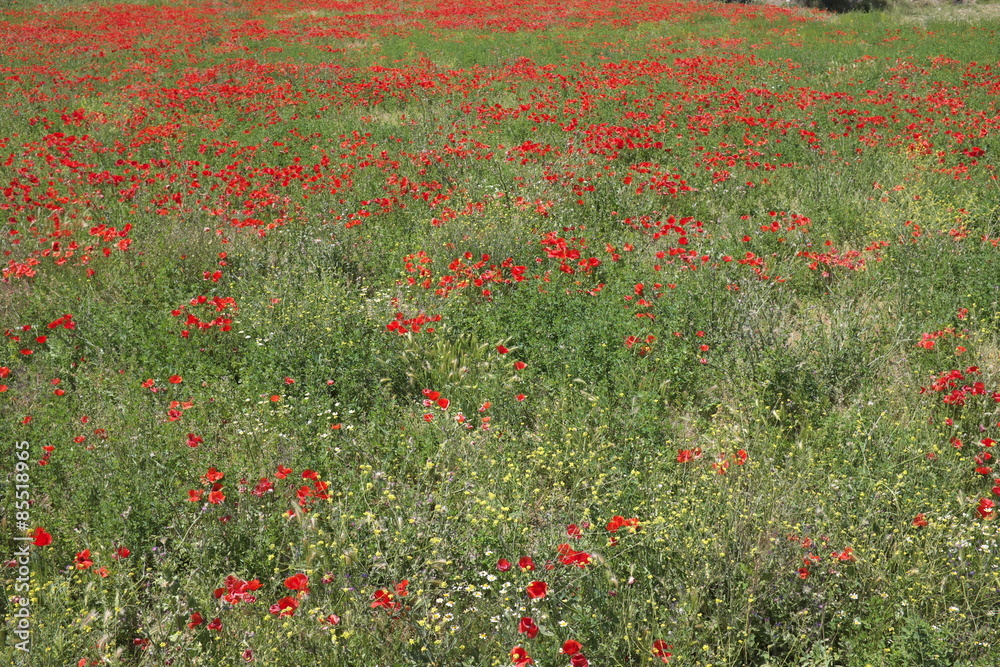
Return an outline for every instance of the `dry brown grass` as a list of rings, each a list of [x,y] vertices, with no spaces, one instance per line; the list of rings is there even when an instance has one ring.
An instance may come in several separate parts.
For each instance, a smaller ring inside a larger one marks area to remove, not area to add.
[[[954,22],[977,23],[987,20],[995,20],[1000,18],[1000,4],[978,2],[974,0],[968,0],[956,3],[939,0],[908,0],[894,3],[894,12],[898,14],[902,20],[923,25],[935,21],[949,21]]]

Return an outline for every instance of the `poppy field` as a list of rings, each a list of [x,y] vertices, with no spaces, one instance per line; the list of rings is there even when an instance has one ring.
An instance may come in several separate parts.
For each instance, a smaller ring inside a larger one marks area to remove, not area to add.
[[[0,423],[7,435],[1,446],[0,529],[4,665],[101,665],[778,666],[978,666],[1000,665],[1000,193],[1000,19],[928,11],[836,15],[790,6],[623,0],[182,1],[129,3],[6,4],[0,12],[0,331]]]

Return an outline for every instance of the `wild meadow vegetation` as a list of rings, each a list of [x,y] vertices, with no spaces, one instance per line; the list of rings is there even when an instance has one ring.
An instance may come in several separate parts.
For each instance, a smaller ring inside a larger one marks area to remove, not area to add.
[[[1000,409],[1000,76],[998,22],[983,11],[973,23],[946,11],[837,15],[791,7],[635,0],[371,1],[5,4],[0,20],[0,206],[3,210],[0,364],[5,665],[365,665],[984,666],[1000,665],[998,536]],[[17,561],[9,558],[30,537],[31,654],[16,649]],[[29,520],[16,518],[15,465],[23,441],[30,453]]]

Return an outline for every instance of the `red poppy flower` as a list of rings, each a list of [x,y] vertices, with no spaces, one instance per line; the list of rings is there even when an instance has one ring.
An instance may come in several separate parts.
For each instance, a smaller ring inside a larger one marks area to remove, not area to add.
[[[535,570],[535,565],[531,556],[522,556],[518,562],[518,566],[524,571],[531,571]]]
[[[809,575],[809,571],[807,567],[803,567],[798,569],[798,577],[801,579],[807,579]]]
[[[216,617],[207,625],[208,629],[213,630],[217,632],[221,632],[222,628],[222,623],[220,618]]]
[[[501,344],[496,346],[496,349],[499,354],[506,354],[510,351],[508,348]]]
[[[539,632],[539,628],[531,617],[523,617],[520,619],[518,632],[527,635],[529,639],[535,638]]]
[[[397,609],[401,607],[401,603],[393,601],[393,595],[382,588],[373,593],[373,601],[370,606],[373,608],[383,607],[389,610]]]
[[[514,368],[519,371],[524,369],[527,365],[525,362],[521,361],[518,361],[514,362]]]
[[[570,663],[571,667],[589,667],[590,664],[589,661],[581,651],[571,656]]]
[[[591,561],[591,555],[585,552],[574,550],[565,544],[559,546],[566,548],[560,550],[561,556],[560,560],[565,565],[575,565],[581,568],[585,568]]]
[[[286,596],[279,600],[268,609],[270,613],[279,617],[289,617],[294,615],[296,610],[299,605],[299,601],[295,597]]]
[[[575,524],[571,524],[567,526],[566,532],[568,536],[578,539],[582,539],[582,532],[579,527]]]
[[[979,517],[985,520],[993,520],[996,516],[996,503],[992,500],[988,498],[981,498],[978,503],[976,510]]]
[[[174,374],[176,375],[173,375],[168,378],[168,382],[172,384],[177,384],[182,383],[183,380],[181,376]]]
[[[298,591],[300,595],[303,594],[309,593],[310,589],[307,575],[300,573],[296,573],[296,574],[285,579],[284,584],[290,590]]]
[[[831,557],[838,560],[842,562],[856,562],[856,558],[853,553],[853,547],[847,547],[841,552],[835,552],[831,553]]]
[[[623,527],[632,528],[633,532],[639,528],[639,519],[635,517],[627,519],[619,515],[616,515],[607,523],[606,528],[610,533],[615,533]]]
[[[572,656],[580,652],[582,648],[582,646],[578,641],[570,639],[565,642],[564,643],[560,651],[561,654]]]
[[[929,524],[924,513],[918,513],[914,519],[913,518],[912,525],[915,527],[925,527],[929,525]]]
[[[216,482],[220,480],[224,477],[224,473],[219,471],[214,467],[210,467],[203,478],[209,482]]]
[[[257,484],[251,492],[255,497],[262,497],[267,493],[273,491],[273,484],[268,478],[261,478]]]
[[[522,393],[515,396],[516,400],[520,402],[522,402],[526,399],[526,395]]]
[[[279,479],[284,479],[294,471],[290,468],[287,468],[281,465],[277,467],[276,477]]]
[[[31,536],[33,537],[33,544],[39,547],[48,545],[52,543],[52,536],[44,528],[36,527]]]
[[[502,572],[506,572],[510,570],[512,566],[510,562],[506,558],[502,558],[498,560],[496,565],[497,569]]]
[[[225,501],[225,497],[224,493],[220,490],[214,490],[209,493],[208,501],[212,504],[220,504]]]
[[[338,615],[334,614],[330,614],[321,620],[331,625],[338,625],[342,619]]]
[[[116,560],[124,559],[130,557],[131,551],[127,547],[123,546],[118,546],[115,548],[115,552],[112,556],[113,559]]]
[[[190,629],[196,628],[204,622],[202,615],[198,612],[195,612],[190,615],[189,622],[186,626]]]
[[[404,597],[408,595],[407,586],[408,588],[408,580],[404,579],[397,583],[395,588],[396,590],[396,595],[399,597]]]
[[[511,660],[515,667],[525,667],[534,664],[534,660],[529,656],[525,649],[519,646],[515,646],[511,651]]]
[[[663,640],[657,640],[653,642],[652,651],[654,656],[660,658],[662,662],[667,663],[672,655],[667,649],[672,648],[672,646],[668,644]]]
[[[190,448],[194,448],[203,443],[203,439],[195,434],[191,433],[188,433],[186,443]]]
[[[74,564],[75,568],[81,570],[90,568],[93,564],[89,548],[77,553],[75,557]]]
[[[446,410],[450,404],[450,400],[444,397],[437,399],[436,403],[442,410]]]
[[[233,575],[228,575],[224,583],[224,587],[216,589],[212,595],[217,599],[222,598],[227,602],[234,605],[243,602],[251,604],[255,602],[257,598],[252,593],[261,587],[261,582],[257,579],[245,581]]]
[[[421,391],[425,397],[431,401],[437,400],[440,396],[440,392],[434,391],[429,389],[425,389]]]
[[[527,586],[526,591],[529,599],[540,599],[546,597],[548,588],[547,582],[539,581],[533,581]]]

